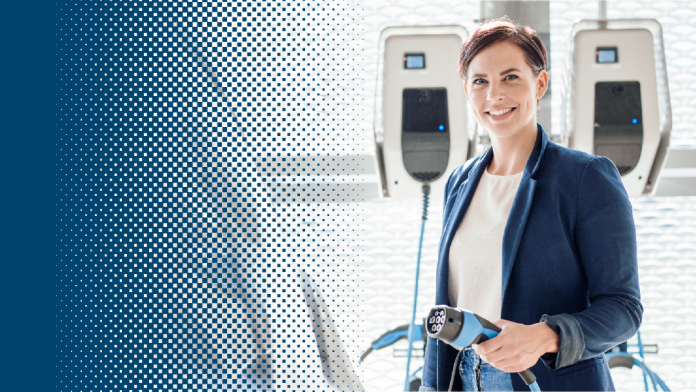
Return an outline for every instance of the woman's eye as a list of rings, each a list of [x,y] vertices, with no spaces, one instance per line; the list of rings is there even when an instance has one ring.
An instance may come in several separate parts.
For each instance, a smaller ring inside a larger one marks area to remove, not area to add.
[[[507,75],[505,79],[508,80],[513,80],[519,78],[515,75],[514,75],[510,74],[512,75]]]
[[[473,84],[480,84],[485,83],[485,79],[479,78],[480,79],[475,79],[473,82]]]

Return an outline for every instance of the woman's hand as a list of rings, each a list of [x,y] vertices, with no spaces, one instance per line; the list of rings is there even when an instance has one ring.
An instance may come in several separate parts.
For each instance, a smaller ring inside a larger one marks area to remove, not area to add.
[[[541,356],[547,353],[554,353],[558,351],[558,335],[544,322],[531,325],[524,325],[505,320],[499,320],[493,323],[501,329],[500,333],[495,337],[477,345],[471,345],[482,359],[498,369],[508,373],[517,373],[528,369],[535,365]]]

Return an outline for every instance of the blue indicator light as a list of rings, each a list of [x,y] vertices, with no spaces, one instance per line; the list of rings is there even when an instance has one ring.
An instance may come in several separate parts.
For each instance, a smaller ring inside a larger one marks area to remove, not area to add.
[[[637,124],[638,123],[638,119],[637,118],[633,118],[632,121],[633,124]]]
[[[439,125],[438,129],[441,131],[444,131],[445,128],[444,125]],[[635,122],[635,119],[634,120]]]

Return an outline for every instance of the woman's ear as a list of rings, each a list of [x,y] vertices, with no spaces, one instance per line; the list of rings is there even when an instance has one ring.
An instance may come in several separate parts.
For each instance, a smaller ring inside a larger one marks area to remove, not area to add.
[[[467,101],[469,100],[468,94],[468,90],[466,81],[464,79],[463,84],[464,88]]]
[[[536,99],[540,99],[544,96],[546,91],[548,87],[548,74],[546,70],[541,70],[538,75],[537,78],[537,88]]]

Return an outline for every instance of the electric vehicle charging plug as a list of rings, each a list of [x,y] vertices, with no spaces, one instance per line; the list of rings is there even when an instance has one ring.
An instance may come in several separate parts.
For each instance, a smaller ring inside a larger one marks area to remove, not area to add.
[[[443,305],[438,305],[431,309],[426,319],[426,330],[429,336],[433,338],[439,339],[455,348],[459,350],[469,347],[473,344],[478,344],[496,336],[501,332],[500,328],[484,318],[464,309],[451,307]],[[535,377],[531,370],[527,369],[525,371],[518,373],[525,383],[531,390],[535,391],[539,390]]]

